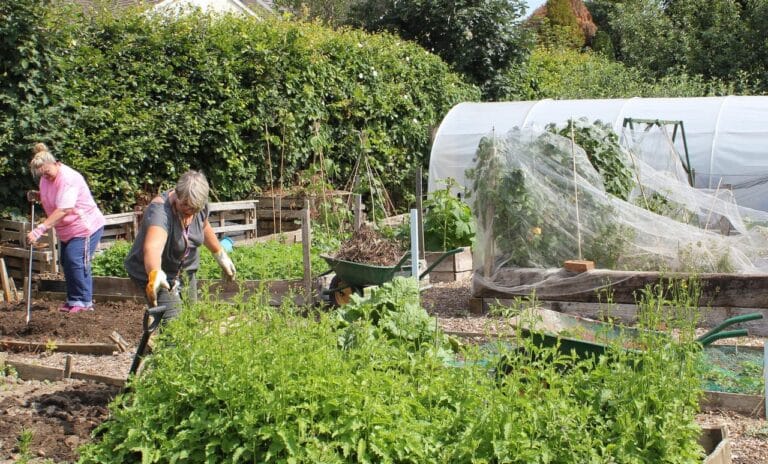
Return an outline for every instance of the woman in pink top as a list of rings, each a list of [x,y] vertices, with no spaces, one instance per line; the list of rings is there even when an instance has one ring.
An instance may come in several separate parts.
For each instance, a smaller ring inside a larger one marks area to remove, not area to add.
[[[67,302],[60,307],[61,311],[71,313],[93,310],[93,287],[91,269],[91,260],[102,235],[105,223],[105,218],[97,206],[82,175],[73,169],[57,161],[45,144],[37,143],[33,150],[33,157],[30,163],[30,169],[35,177],[40,177],[40,192],[29,192],[28,197],[30,201],[41,200],[47,218],[31,231],[27,236],[28,243],[33,244],[49,229],[54,226],[61,244],[61,262],[64,272],[67,291]]]

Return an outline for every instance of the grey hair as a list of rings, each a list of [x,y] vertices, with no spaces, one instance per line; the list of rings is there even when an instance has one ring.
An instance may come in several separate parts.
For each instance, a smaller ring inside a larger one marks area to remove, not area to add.
[[[191,207],[201,211],[208,201],[209,189],[209,185],[204,174],[198,171],[190,170],[181,175],[177,182],[175,189],[177,197]]]
[[[29,163],[30,169],[33,175],[37,176],[38,171],[46,164],[58,162],[56,159],[44,143],[36,143],[33,148],[33,156]]]

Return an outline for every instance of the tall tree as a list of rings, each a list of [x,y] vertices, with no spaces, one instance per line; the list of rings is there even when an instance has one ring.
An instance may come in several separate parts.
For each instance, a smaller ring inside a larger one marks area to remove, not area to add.
[[[548,23],[543,32],[555,37],[560,44],[569,47],[581,48],[585,42],[585,37],[581,27],[573,9],[571,0],[548,0],[546,4],[546,15]]]
[[[613,11],[614,16],[609,20],[612,32],[614,49],[618,60],[630,66],[635,66],[643,68],[655,76],[662,76],[674,73],[685,67],[687,52],[687,45],[684,39],[683,31],[676,28],[673,22],[665,13],[663,0],[636,0],[629,2],[616,2]]]
[[[681,35],[686,51],[686,67],[690,72],[708,77],[727,78],[735,75],[738,70],[743,68],[748,60],[748,49],[744,47],[743,39],[746,32],[741,16],[741,5],[733,0],[668,0],[665,12]]]
[[[532,34],[520,24],[525,8],[523,0],[360,0],[352,6],[350,13],[350,24],[372,31],[388,31],[399,35],[405,39],[416,41],[428,50],[438,55],[473,82],[480,85],[486,84],[512,64],[525,61],[532,47]]]
[[[348,11],[353,0],[274,0],[274,6],[281,11],[287,11],[293,14],[300,19],[310,20],[319,19],[330,25],[337,26],[345,23],[347,19]]]

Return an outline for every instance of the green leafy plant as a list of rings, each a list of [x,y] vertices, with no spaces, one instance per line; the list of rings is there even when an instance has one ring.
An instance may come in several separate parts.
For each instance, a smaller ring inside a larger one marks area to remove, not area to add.
[[[301,243],[284,243],[276,240],[244,246],[236,246],[230,254],[236,266],[238,279],[253,280],[295,279],[303,278],[303,251]],[[128,277],[123,264],[132,244],[125,241],[117,241],[112,246],[95,256],[92,264],[93,274],[99,276]],[[221,270],[210,252],[203,247],[200,251],[200,261],[197,277],[201,279],[221,279]],[[327,262],[318,256],[321,250],[313,249],[311,255],[311,264],[314,274],[324,273],[328,268]]]
[[[19,458],[17,462],[20,464],[25,464],[29,463],[32,458],[31,451],[31,447],[34,436],[34,433],[32,429],[23,428],[18,438],[18,444]]]
[[[436,346],[442,348],[441,355],[447,356],[448,340],[437,332],[435,320],[419,305],[419,283],[413,278],[395,277],[392,281],[385,283],[379,288],[373,289],[369,297],[361,297],[354,294],[351,302],[338,308],[335,315],[338,321],[339,335],[339,345],[346,350],[353,346],[358,346],[365,341],[361,337],[375,337],[380,336],[393,341],[403,343],[411,349]],[[361,326],[373,329],[361,331]]]
[[[106,249],[95,254],[92,261],[92,275],[97,276],[128,277],[127,271],[125,270],[124,261],[128,254],[132,244],[124,240],[117,240]]]
[[[299,279],[304,276],[302,243],[285,244],[275,240],[265,242],[244,246],[235,246],[230,255],[236,266],[239,279],[254,280]],[[201,250],[200,266],[198,270],[198,278],[205,279],[221,279],[221,270],[212,255],[206,250]],[[317,275],[328,270],[327,262],[319,257],[319,252],[315,248],[310,255],[313,274]]]
[[[518,129],[514,129],[504,137],[490,136],[482,139],[477,152],[475,168],[468,170],[467,176],[472,182],[471,194],[474,199],[474,211],[479,230],[488,237],[484,245],[494,253],[493,259],[507,266],[534,267],[560,267],[564,261],[579,256],[579,239],[586,259],[594,260],[599,267],[610,267],[615,265],[632,239],[632,233],[628,227],[610,220],[615,216],[613,206],[593,190],[580,188],[578,196],[574,195],[573,172],[574,161],[571,143],[564,138],[544,132],[530,140]],[[601,186],[602,180],[587,160],[579,158],[577,169],[578,175],[594,186]],[[591,231],[579,236],[577,230]],[[578,210],[574,203],[578,197]]]
[[[455,179],[449,178],[442,181],[445,187],[432,192],[424,203],[424,244],[426,251],[444,251],[460,247],[472,246],[475,238],[475,224],[470,207],[452,192],[459,186]]]
[[[623,200],[627,200],[634,186],[634,178],[629,157],[619,143],[618,137],[611,126],[598,120],[590,123],[586,117],[575,120],[570,118],[564,127],[559,128],[554,124],[547,125],[547,130],[569,139],[572,138],[575,144],[584,149],[590,162],[602,176],[605,190],[609,193]]]
[[[643,352],[616,350],[599,359],[579,360],[556,349],[538,347],[525,337],[516,338],[514,347],[502,340],[487,347],[467,345],[461,354],[462,367],[455,367],[431,348],[430,335],[420,336],[408,329],[401,335],[391,331],[388,324],[408,314],[394,305],[411,306],[418,294],[416,287],[394,283],[372,306],[358,306],[361,315],[346,314],[343,325],[336,313],[320,313],[304,318],[290,303],[276,311],[256,298],[243,302],[202,301],[188,308],[159,335],[168,343],[147,360],[154,367],[132,381],[130,392],[118,397],[112,405],[110,418],[96,429],[96,440],[80,449],[80,463],[172,462],[182,460],[192,462],[414,462],[432,464],[451,462],[660,462],[681,463],[700,462],[704,454],[697,441],[700,431],[694,420],[701,386],[694,373],[689,338],[680,343],[669,337],[648,339],[651,349]],[[339,346],[339,336],[353,329],[356,342]],[[504,356],[510,369],[501,376],[492,370]]]

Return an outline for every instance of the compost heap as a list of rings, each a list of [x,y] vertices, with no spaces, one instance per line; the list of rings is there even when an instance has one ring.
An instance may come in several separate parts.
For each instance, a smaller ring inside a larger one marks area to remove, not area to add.
[[[357,231],[353,235],[350,239],[341,244],[340,249],[335,258],[339,260],[382,266],[393,266],[397,264],[403,256],[404,251],[398,243],[384,237],[374,229],[364,225]]]
[[[622,139],[631,146],[616,146],[612,161],[602,163],[602,173],[593,166],[595,156],[608,156],[592,147],[593,163],[586,151],[567,138],[542,129],[516,129],[502,136],[491,134],[481,140],[473,169],[466,173],[471,182],[470,197],[478,231],[475,256],[476,283],[507,291],[527,291],[553,288],[560,283],[560,268],[566,259],[590,259],[600,268],[620,270],[745,273],[768,273],[768,213],[739,207],[728,189],[704,190],[691,188],[679,156],[669,144],[659,143],[663,138],[634,133]],[[617,179],[629,181],[625,199],[607,192],[606,185],[614,185]],[[511,268],[532,268],[525,278],[500,275]]]

